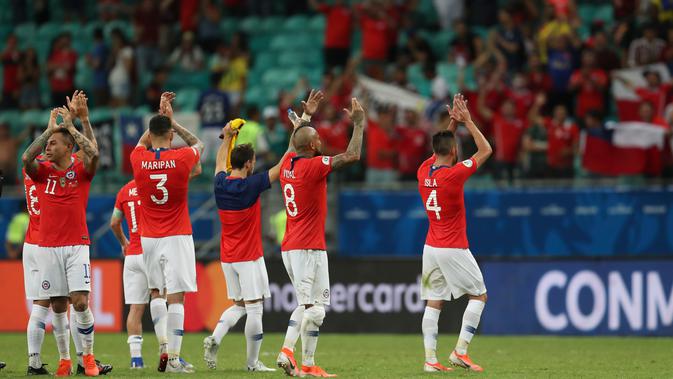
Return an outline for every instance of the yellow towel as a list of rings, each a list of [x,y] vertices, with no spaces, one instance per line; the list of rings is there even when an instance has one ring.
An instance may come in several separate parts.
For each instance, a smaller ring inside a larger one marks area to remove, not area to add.
[[[238,133],[236,133],[230,142],[227,159],[226,164],[226,171],[229,172],[232,170],[231,161],[231,154],[236,144]],[[240,118],[235,119],[230,121],[231,126],[232,130],[236,131],[241,129],[246,122],[245,120]]]

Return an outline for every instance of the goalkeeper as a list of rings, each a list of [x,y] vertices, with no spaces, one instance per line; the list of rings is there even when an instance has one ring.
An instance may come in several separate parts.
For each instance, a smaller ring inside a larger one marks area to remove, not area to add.
[[[253,147],[249,144],[243,144],[233,147],[233,141],[241,128],[245,128],[242,121],[237,119],[228,123],[222,130],[223,140],[216,157],[215,179],[214,192],[221,224],[221,263],[226,282],[228,298],[235,303],[224,311],[212,335],[204,338],[204,359],[209,368],[215,369],[217,364],[217,353],[221,340],[243,315],[247,315],[244,333],[247,344],[247,370],[252,371],[276,371],[267,367],[259,361],[259,353],[263,337],[262,319],[264,298],[270,297],[268,278],[263,256],[261,225],[260,194],[271,187],[271,183],[279,179],[281,162],[267,171],[253,174],[256,159]],[[315,109],[324,96],[320,91],[312,91],[307,102],[303,103],[305,111],[302,119],[310,120],[311,110]],[[299,127],[300,122],[296,123],[295,130]],[[291,144],[287,152],[292,150]]]

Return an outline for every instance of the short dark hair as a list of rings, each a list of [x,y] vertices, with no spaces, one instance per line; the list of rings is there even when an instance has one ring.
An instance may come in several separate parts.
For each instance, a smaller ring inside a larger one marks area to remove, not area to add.
[[[231,164],[233,169],[242,169],[246,162],[250,161],[254,158],[255,154],[252,144],[248,143],[249,144],[242,144],[235,147],[234,148],[231,153]]]
[[[149,129],[150,133],[156,136],[165,136],[170,131],[172,126],[171,119],[164,115],[155,115],[150,121],[149,125]]]
[[[73,136],[72,135],[67,129],[60,128],[56,130],[55,130],[53,134],[62,134],[70,144],[74,146],[75,145],[75,141]]]
[[[433,135],[432,140],[432,145],[433,151],[436,155],[445,156],[449,155],[452,151],[456,144],[455,139],[454,133],[447,130],[437,132],[437,133]]]

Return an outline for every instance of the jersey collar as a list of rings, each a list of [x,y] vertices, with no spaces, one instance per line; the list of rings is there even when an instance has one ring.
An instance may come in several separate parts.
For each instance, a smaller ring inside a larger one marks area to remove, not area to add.
[[[443,168],[449,168],[451,167],[447,165],[443,165],[437,166],[431,165],[430,168],[428,175],[428,177],[431,177],[435,171],[439,170]]]
[[[149,151],[155,152],[155,159],[158,160],[160,159],[160,154],[162,151],[166,151],[170,149],[168,148],[159,148],[155,149],[153,148],[149,148]]]

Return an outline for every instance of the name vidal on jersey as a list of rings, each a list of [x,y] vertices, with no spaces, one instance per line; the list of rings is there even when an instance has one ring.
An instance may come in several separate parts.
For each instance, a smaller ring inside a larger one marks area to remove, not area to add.
[[[283,173],[284,178],[291,179],[295,179],[294,172],[293,170],[289,170],[285,169],[284,168]]]
[[[425,179],[424,180],[424,186],[427,187],[437,187],[436,179],[433,179],[427,178]]]
[[[176,168],[176,164],[174,160],[170,160],[164,161],[157,160],[153,161],[142,161],[141,164],[141,169],[146,170],[159,170],[172,168]]]

